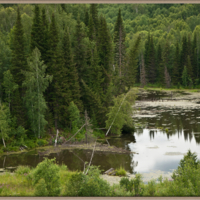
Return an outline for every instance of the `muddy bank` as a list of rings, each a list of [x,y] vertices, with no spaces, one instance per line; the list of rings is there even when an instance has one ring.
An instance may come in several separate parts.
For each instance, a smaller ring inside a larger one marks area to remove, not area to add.
[[[172,173],[169,172],[167,173],[163,171],[159,170],[155,171],[152,171],[148,173],[141,173],[142,177],[142,181],[147,184],[149,181],[153,179],[157,181],[155,182],[158,182],[158,178],[161,176],[162,176],[164,180],[165,179],[172,180],[171,175],[172,177]],[[103,174],[102,176],[101,174],[101,178],[102,178],[107,181],[110,185],[117,184],[119,184],[122,177],[118,176],[111,176]],[[129,174],[128,172],[127,177],[130,179],[135,177],[135,175],[133,174]]]
[[[38,154],[41,156],[48,156],[52,153],[57,153],[61,151],[66,149],[71,150],[75,149],[88,150],[93,150],[94,146],[95,143],[85,144],[81,143],[83,144],[68,144],[60,145],[56,147],[44,148],[41,149],[44,151],[38,151]],[[127,154],[136,154],[136,152],[132,152],[122,148],[119,148],[115,146],[111,146],[107,144],[96,143],[95,150],[95,152],[110,153]]]

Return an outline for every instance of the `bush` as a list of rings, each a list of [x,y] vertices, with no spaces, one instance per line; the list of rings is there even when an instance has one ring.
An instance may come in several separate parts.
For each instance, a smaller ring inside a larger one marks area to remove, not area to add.
[[[21,175],[25,174],[29,174],[31,170],[29,166],[18,166],[15,172],[17,174]]]
[[[126,172],[124,168],[120,166],[121,167],[115,170],[116,171],[116,175],[119,176],[126,176]]]
[[[45,180],[46,188],[48,192],[48,196],[57,196],[59,195],[61,190],[60,185],[61,185],[60,182],[59,170],[60,170],[58,165],[56,164],[55,163],[55,158],[53,159],[44,158],[44,161],[43,161],[37,165],[37,166],[33,173],[33,183],[34,187],[38,182],[39,184],[40,179],[43,178]]]
[[[156,191],[156,184],[155,180],[150,180],[152,181],[149,181],[147,186],[147,190],[150,196],[154,196],[154,195]]]
[[[47,145],[49,143],[44,139],[38,139],[37,142],[38,145],[41,146]]]
[[[100,173],[100,170],[97,168],[99,167],[91,166],[89,170],[88,175],[86,175],[82,173],[76,173],[71,176],[66,186],[66,195],[69,196],[109,196],[110,192],[110,187],[108,183],[99,177]]]
[[[43,178],[39,180],[38,184],[36,184],[35,190],[35,194],[34,192],[35,196],[48,196],[48,192],[46,187],[47,187],[44,179]]]
[[[129,179],[124,177],[122,178],[121,178],[120,182],[120,186],[123,187],[128,191],[132,192],[134,186],[133,179],[129,180]]]

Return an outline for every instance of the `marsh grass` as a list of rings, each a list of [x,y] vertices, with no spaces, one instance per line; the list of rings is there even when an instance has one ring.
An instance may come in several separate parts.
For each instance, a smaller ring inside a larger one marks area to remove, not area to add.
[[[124,168],[123,168],[121,165],[119,169],[118,167],[115,171],[116,171],[116,175],[119,176],[126,176],[126,172]]]

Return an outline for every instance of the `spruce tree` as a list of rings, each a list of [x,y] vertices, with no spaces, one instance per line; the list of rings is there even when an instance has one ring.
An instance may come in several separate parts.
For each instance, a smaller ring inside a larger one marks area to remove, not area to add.
[[[75,66],[72,62],[71,43],[70,45],[69,33],[70,32],[66,31],[65,32],[62,43],[61,56],[61,61],[56,70],[54,78],[55,78],[55,91],[57,99],[57,105],[58,105],[57,109],[57,113],[59,121],[62,125],[67,125],[67,124],[69,120],[68,113],[68,107],[71,101],[72,101],[77,105],[79,109],[82,109],[82,104],[80,98],[80,89],[78,79],[78,75]]]
[[[90,13],[93,19],[95,29],[96,37],[98,34],[98,29],[100,25],[99,23],[98,14],[98,4],[91,4],[90,7]]]
[[[19,8],[17,10],[17,19],[14,28],[13,33],[13,37],[12,52],[11,69],[10,69],[14,79],[14,82],[19,85],[21,91],[22,82],[24,81],[24,76],[21,71],[23,70],[27,70],[27,66],[26,55],[24,49],[24,33],[22,24],[21,19]]]
[[[17,17],[15,25],[13,28],[13,37],[11,49],[12,50],[12,54],[11,65],[10,70],[13,77],[14,82],[19,86],[13,93],[13,99],[11,103],[11,114],[16,117],[18,126],[19,125],[26,126],[26,122],[25,117],[26,119],[25,112],[25,108],[23,105],[22,97],[23,97],[25,92],[23,88],[22,87],[22,83],[25,79],[25,77],[22,72],[23,71],[27,70],[27,63],[24,45],[25,45],[24,38],[24,34],[19,7],[17,10]]]
[[[30,46],[31,52],[37,47],[38,48],[41,53],[43,49],[42,44],[43,30],[41,18],[40,14],[40,10],[38,5],[35,5],[33,21],[31,33],[31,42]]]
[[[177,41],[176,45],[176,49],[174,58],[173,67],[173,74],[172,81],[174,85],[177,85],[181,83],[180,75],[179,71],[180,73],[180,54],[179,45]]]
[[[137,73],[138,57],[139,45],[141,41],[141,36],[139,35],[134,45],[132,46],[128,56],[128,60],[126,68],[126,72],[124,77],[125,79],[125,86],[129,88],[132,87],[133,87],[133,85],[136,81],[136,76],[138,72]]]
[[[89,24],[89,14],[87,9],[85,12],[85,15],[84,22],[87,27]]]
[[[49,36],[48,23],[46,15],[45,9],[42,9],[42,18],[41,16],[42,24],[42,29],[41,33],[42,31],[41,38],[41,47],[42,45],[41,52],[41,58],[44,62],[44,64],[47,64],[48,62],[48,55],[49,45],[48,41],[49,43],[49,38],[48,38]]]
[[[94,25],[93,19],[91,13],[89,17],[88,32],[88,36],[90,40],[96,40],[95,26]]]
[[[119,75],[121,78],[124,65],[125,59],[125,33],[123,25],[123,21],[121,15],[121,11],[119,8],[119,11],[116,23],[115,24],[114,30],[114,34],[115,54],[115,63],[116,65],[119,69]]]
[[[193,68],[193,80],[196,81],[194,80],[198,79],[198,74],[197,59],[197,34],[195,30],[194,35],[194,36],[192,44],[192,50],[191,57],[191,61]]]
[[[141,87],[143,88],[147,83],[146,78],[146,73],[145,69],[144,58],[143,53],[141,57],[141,63],[142,61],[141,65],[140,78]]]
[[[112,51],[111,38],[108,30],[106,21],[104,17],[102,16],[100,16],[99,24],[98,39],[98,48],[97,48],[99,56],[99,65],[102,69],[102,75],[104,79],[104,82],[102,83],[102,87],[105,95],[109,86],[110,81],[111,67]]]
[[[157,50],[156,63],[156,72],[157,82],[162,85],[164,77],[163,76],[163,72],[162,57],[162,49],[160,44],[159,42]]]
[[[153,36],[151,36],[150,40],[149,49],[149,53],[148,51],[149,56],[148,61],[148,82],[153,84],[154,83],[156,82],[156,70],[155,55],[155,49],[154,45]]]

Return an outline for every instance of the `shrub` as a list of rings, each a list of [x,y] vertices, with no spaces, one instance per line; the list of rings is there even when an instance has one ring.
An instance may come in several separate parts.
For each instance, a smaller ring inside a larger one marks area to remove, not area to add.
[[[76,173],[71,176],[66,186],[66,195],[69,196],[109,196],[110,192],[110,187],[108,183],[102,179],[100,177],[100,170],[97,168],[99,167],[91,166],[89,170],[88,175],[86,175],[82,173]]]
[[[18,166],[16,170],[15,169],[15,173],[21,175],[25,174],[29,174],[31,170],[29,166]]]
[[[60,182],[59,170],[60,170],[58,165],[55,164],[55,158],[53,159],[44,158],[44,161],[43,161],[37,165],[37,166],[33,173],[33,185],[36,185],[40,180],[42,177],[45,181],[46,187],[48,192],[48,196],[57,196],[59,195],[61,190],[60,185],[61,185]]]
[[[126,176],[126,172],[124,168],[120,166],[121,167],[115,170],[116,171],[116,175],[119,176]]]
[[[152,181],[149,181],[147,186],[147,190],[150,196],[154,196],[154,195],[156,191],[156,184],[155,180],[150,180]]]
[[[37,142],[38,145],[41,146],[47,145],[49,143],[44,139],[38,139]]]
[[[35,190],[35,194],[34,192],[35,196],[48,196],[48,192],[49,193],[46,187],[47,187],[44,179],[42,179],[44,178],[40,179],[38,183],[36,185]]]
[[[133,179],[129,180],[130,179],[124,177],[122,178],[121,178],[120,182],[120,186],[125,188],[126,190],[131,192],[132,191],[134,186]]]

